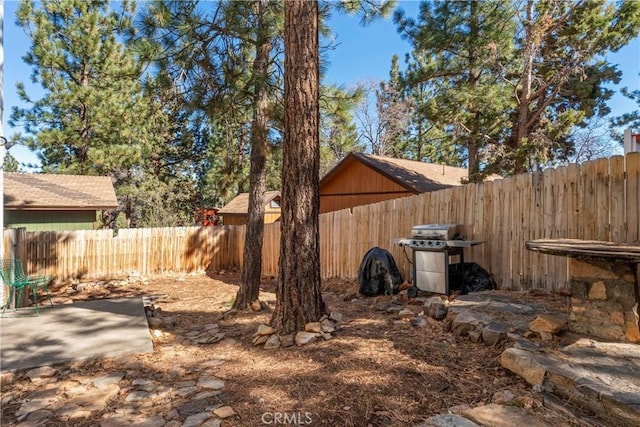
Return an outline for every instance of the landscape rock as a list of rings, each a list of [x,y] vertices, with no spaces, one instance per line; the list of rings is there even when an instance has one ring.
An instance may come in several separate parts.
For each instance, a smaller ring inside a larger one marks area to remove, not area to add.
[[[221,407],[216,409],[212,412],[218,417],[224,419],[232,416],[236,414],[232,407],[228,406],[223,406]]]
[[[35,425],[39,425],[38,421],[47,420],[51,418],[54,413],[50,410],[44,409],[40,409],[35,411],[28,414],[25,419],[29,424]],[[85,418],[91,415],[90,411],[87,416],[81,418]],[[25,423],[21,423],[22,426]]]
[[[225,333],[217,333],[213,335],[207,335],[199,338],[195,341],[199,344],[211,344],[216,343],[220,341],[225,337]]]
[[[308,332],[314,333],[318,333],[322,332],[322,326],[320,322],[310,322],[306,324],[305,325],[305,331]]]
[[[267,325],[262,324],[260,325],[259,325],[257,330],[255,334],[261,336],[274,334],[276,330],[272,327]]]
[[[437,320],[441,320],[445,318],[448,312],[447,304],[439,296],[435,296],[430,298],[425,301],[424,306],[424,315],[428,316]]]
[[[491,323],[492,319],[488,316],[481,313],[478,313],[468,309],[464,309],[459,312],[452,323],[452,332],[458,336],[465,336],[478,327]]]
[[[280,336],[281,347],[285,347],[284,348],[293,346],[294,344],[294,336],[290,334],[288,335],[286,335]]]
[[[588,295],[588,299],[593,300],[607,300],[607,295],[606,286],[604,281],[600,280],[591,284],[589,288]]]
[[[415,426],[416,427],[479,427],[477,424],[470,420],[459,415],[453,414],[442,414],[431,417],[425,422]]]
[[[469,340],[474,343],[478,343],[482,342],[482,331],[479,327],[470,332],[469,333]]]
[[[33,382],[38,381],[44,378],[48,378],[52,377],[57,374],[58,370],[49,366],[43,366],[43,367],[32,369],[27,372],[26,376]]]
[[[509,331],[509,325],[502,323],[494,322],[482,328],[482,337],[483,341],[489,345],[495,345],[502,342],[507,340],[507,335]]]
[[[531,352],[522,349],[514,348],[509,348],[502,353],[501,358],[501,365],[505,368],[525,379],[530,384],[535,386],[543,383],[546,372],[545,366],[542,360],[540,360],[538,356]]]
[[[541,333],[544,332],[552,334],[557,334],[567,326],[568,321],[568,317],[566,314],[556,313],[555,314],[545,313],[537,316],[534,320],[529,323],[529,329],[535,332]]]
[[[553,341],[554,337],[554,335],[548,332],[547,332],[541,331],[543,332],[539,332],[539,334],[542,340],[545,341]]]
[[[254,337],[253,341],[252,341],[255,346],[259,346],[265,344],[267,341],[270,335],[258,335]]]
[[[182,427],[196,427],[200,426],[206,421],[210,418],[210,414],[202,412],[204,413],[200,413],[188,416],[185,420],[185,421],[182,425]]]
[[[539,427],[549,427],[549,425],[534,416],[529,414],[523,409],[514,406],[510,406],[495,404],[490,404],[476,407],[464,412],[463,415],[480,425],[496,427],[511,427],[516,426]]]
[[[427,326],[428,325],[428,321],[422,316],[418,316],[412,321],[412,325],[415,327],[423,328]]]
[[[92,380],[92,383],[95,387],[100,388],[106,387],[114,384],[118,384],[124,377],[124,372],[112,372],[105,375],[97,377]]]
[[[280,338],[275,334],[271,335],[270,335],[264,345],[264,349],[272,349],[279,348],[280,346]]]
[[[198,380],[197,386],[201,388],[217,390],[223,389],[225,385],[224,381],[218,378],[214,377],[203,377]]]
[[[331,320],[327,319],[326,319],[321,322],[321,331],[327,333],[331,333],[335,332],[336,328],[334,324]]]
[[[296,334],[295,338],[295,342],[297,346],[302,346],[309,343],[314,342],[319,336],[319,334],[305,331],[301,331]]]
[[[458,404],[460,405],[455,405],[448,408],[449,413],[459,415],[468,410],[471,409],[470,405],[466,404]]]

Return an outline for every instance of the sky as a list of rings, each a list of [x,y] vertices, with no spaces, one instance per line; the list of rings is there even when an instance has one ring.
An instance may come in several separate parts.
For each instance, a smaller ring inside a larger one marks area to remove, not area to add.
[[[334,12],[329,24],[336,36],[336,48],[327,53],[329,67],[325,76],[325,82],[349,87],[362,82],[383,80],[388,79],[392,54],[398,54],[402,62],[405,54],[411,51],[410,43],[401,39],[391,18],[377,20],[365,27],[360,25],[358,16],[351,17]],[[16,81],[23,81],[27,86],[27,94],[38,93],[29,89],[31,70],[22,60],[29,48],[29,41],[22,29],[15,25],[15,11],[18,4],[18,0],[4,0],[4,105],[2,134],[9,137],[17,131],[8,126],[8,118],[13,106],[20,105],[15,88]],[[640,36],[618,52],[610,55],[608,60],[617,65],[623,74],[622,82],[613,88],[617,90],[623,87],[640,88]],[[613,115],[620,115],[626,112],[634,111],[637,107],[634,102],[617,93],[609,103]],[[24,146],[14,146],[10,152],[21,163],[38,163],[37,156]],[[417,16],[419,1],[400,1],[398,7],[404,9],[407,16]]]

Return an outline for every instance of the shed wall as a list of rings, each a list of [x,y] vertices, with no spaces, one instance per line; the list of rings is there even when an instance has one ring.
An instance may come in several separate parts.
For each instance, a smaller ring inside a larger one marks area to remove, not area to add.
[[[402,197],[412,196],[414,193],[371,168],[359,162],[352,161],[322,185],[320,189],[320,213],[325,213]]]
[[[221,215],[223,220],[223,225],[245,225],[247,221],[247,214],[227,214],[225,215]],[[273,223],[279,220],[281,216],[281,212],[277,211],[272,213],[267,212],[265,213],[264,222],[266,224]]]
[[[87,211],[34,210],[33,210],[5,210],[4,215],[5,228],[19,228],[24,227],[28,231],[60,231],[91,230],[96,229],[97,223],[97,211],[93,210]]]

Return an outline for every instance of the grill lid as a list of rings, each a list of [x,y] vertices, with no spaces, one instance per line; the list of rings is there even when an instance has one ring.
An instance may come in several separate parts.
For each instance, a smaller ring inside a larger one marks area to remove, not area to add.
[[[462,230],[462,225],[458,224],[424,224],[422,225],[417,225],[412,227],[412,236],[417,239],[440,240],[453,240],[459,238]]]

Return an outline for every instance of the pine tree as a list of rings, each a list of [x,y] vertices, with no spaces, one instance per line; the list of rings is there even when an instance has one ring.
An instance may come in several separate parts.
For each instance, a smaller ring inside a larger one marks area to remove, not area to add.
[[[284,133],[283,149],[281,218],[281,244],[279,266],[279,276],[276,291],[276,305],[271,321],[279,334],[288,334],[303,330],[306,323],[319,320],[326,310],[321,293],[319,239],[320,101],[320,55],[319,48],[320,12],[317,0],[285,0],[284,42],[285,50]],[[363,11],[363,19],[367,20],[384,10],[386,2],[345,1],[339,4],[348,8],[355,6]]]
[[[21,2],[17,12],[17,23],[26,30],[32,42],[31,49],[24,58],[25,62],[33,67],[32,80],[41,85],[45,92],[43,98],[34,101],[29,97],[23,84],[18,84],[18,96],[31,107],[13,109],[11,116],[12,125],[23,125],[28,135],[22,138],[31,149],[40,150],[43,169],[51,172],[68,173],[117,175],[140,163],[145,147],[158,143],[156,128],[148,124],[158,122],[157,110],[150,108],[148,100],[144,98],[141,83],[142,64],[137,60],[134,50],[119,41],[130,28],[135,5],[127,0],[119,4],[119,10],[110,10],[108,1],[46,0],[37,5],[31,0]]]
[[[320,93],[320,176],[322,176],[332,168],[350,152],[360,152],[364,150],[364,146],[359,143],[354,116],[355,109],[364,97],[364,91],[361,86],[348,90],[333,85],[321,86]]]
[[[321,293],[319,250],[319,99],[319,54],[318,5],[317,1],[286,0],[285,5],[284,41],[285,45],[285,127],[283,153],[281,243],[279,276],[276,292],[276,305],[271,322],[279,333],[287,334],[303,330],[306,323],[319,320],[325,311]]]
[[[614,139],[621,143],[623,142],[623,130],[621,133],[620,128],[630,128],[636,130],[640,130],[640,89],[632,90],[626,87],[622,89],[622,94],[628,98],[636,102],[637,106],[637,110],[612,118],[611,121],[611,134]]]
[[[586,126],[593,117],[606,115],[609,111],[606,102],[613,93],[606,85],[619,80],[619,71],[604,59],[607,52],[618,50],[640,32],[640,3],[636,1],[621,1],[616,4],[602,0],[557,0],[514,2],[464,0],[456,2],[436,1],[422,3],[419,20],[408,19],[401,13],[395,15],[399,30],[414,46],[404,78],[409,88],[425,83],[426,109],[416,109],[422,119],[436,127],[438,133],[451,138],[457,151],[465,150],[471,181],[489,172],[508,174],[519,173],[539,165],[571,156],[576,126]]]
[[[510,21],[514,10],[504,1],[485,1],[465,0],[456,2],[444,1],[422,2],[417,20],[405,17],[402,12],[396,13],[395,20],[403,37],[410,40],[414,48],[413,55],[408,58],[408,68],[403,78],[408,88],[423,84],[423,95],[429,96],[437,107],[425,105],[426,109],[422,111],[435,126],[440,133],[445,134],[455,147],[454,151],[464,149],[469,169],[469,181],[476,181],[482,178],[482,170],[486,163],[483,146],[500,132],[503,113],[509,90],[500,73],[502,63],[511,57],[513,50],[513,25]],[[427,103],[426,99],[415,102]]]
[[[572,131],[574,126],[585,125],[594,116],[604,117],[610,111],[605,102],[614,94],[606,85],[619,82],[620,74],[616,67],[603,59],[607,52],[619,49],[640,33],[640,3],[636,1],[622,1],[615,4],[602,0],[583,0],[579,1],[551,0],[540,2],[527,0],[520,14],[523,18],[520,24],[522,36],[518,40],[519,51],[515,75],[511,80],[516,87],[515,106],[512,116],[512,128],[505,145],[503,169],[517,173],[523,172],[534,165],[568,155],[573,151]]]
[[[269,9],[269,2],[265,0],[259,0],[252,3],[252,11],[255,18],[255,55],[251,70],[252,75],[253,113],[251,128],[251,152],[249,182],[249,201],[242,270],[242,281],[234,302],[234,309],[248,309],[253,302],[258,301],[260,286],[262,259],[262,247],[264,231],[265,192],[267,188],[267,161],[269,148],[268,125],[270,117],[269,112],[270,96],[269,85],[273,72],[272,61],[272,50],[275,38],[278,34],[274,29],[278,14],[278,10]]]

